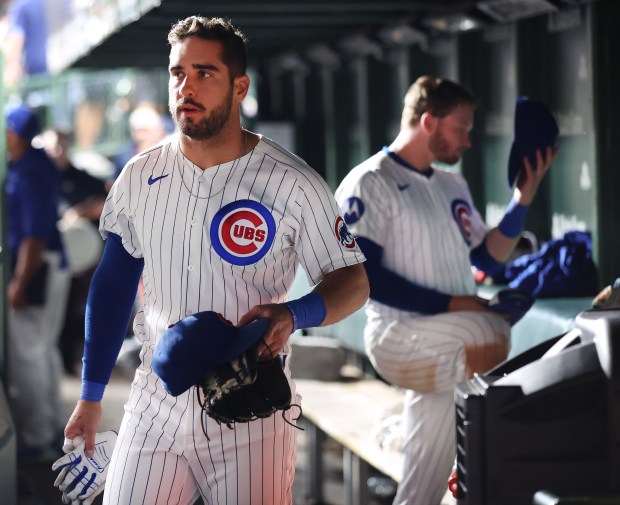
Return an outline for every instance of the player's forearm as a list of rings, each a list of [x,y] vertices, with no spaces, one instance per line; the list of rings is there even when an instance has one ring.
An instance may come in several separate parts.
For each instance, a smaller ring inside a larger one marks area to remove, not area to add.
[[[488,252],[494,259],[500,263],[505,263],[510,256],[518,242],[519,236],[513,238],[505,236],[497,227],[492,229],[487,233],[486,240],[486,247]]]
[[[88,297],[85,318],[85,338],[82,400],[99,401],[103,394],[103,389],[108,382],[123,341],[130,318],[139,280],[143,267],[143,261],[132,257],[125,251],[118,236],[109,234],[102,259],[93,277]]]
[[[364,237],[358,237],[357,241],[367,260],[364,264],[368,277],[370,288],[370,298],[382,304],[402,310],[427,314],[434,314],[446,312],[452,295],[417,284],[386,268],[382,264],[383,248],[374,242]]]
[[[354,312],[365,304],[369,295],[369,288],[368,279],[364,268],[362,264],[352,265],[329,273],[322,280],[315,289],[323,298],[326,310],[326,316],[321,325],[322,326],[332,324],[341,320]]]

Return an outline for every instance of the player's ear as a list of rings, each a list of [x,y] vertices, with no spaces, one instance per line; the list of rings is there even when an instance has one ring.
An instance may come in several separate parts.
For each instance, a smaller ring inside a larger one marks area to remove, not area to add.
[[[425,132],[429,134],[433,133],[437,126],[438,118],[437,118],[428,112],[424,112],[421,117],[419,123],[421,127]]]
[[[234,78],[233,89],[233,94],[235,99],[240,102],[244,99],[248,92],[250,84],[250,80],[246,73],[245,75],[238,76]]]

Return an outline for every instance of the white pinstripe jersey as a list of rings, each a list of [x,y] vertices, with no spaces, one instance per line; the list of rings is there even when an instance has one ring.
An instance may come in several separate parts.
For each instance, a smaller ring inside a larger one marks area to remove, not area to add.
[[[463,177],[458,174],[434,168],[431,177],[400,165],[384,152],[379,152],[353,169],[341,183],[336,193],[336,198],[351,232],[354,236],[363,237],[371,240],[383,248],[382,266],[419,285],[454,295],[475,293],[475,287],[469,256],[470,249],[480,243],[488,229],[474,206],[468,186]],[[406,313],[371,299],[367,307],[370,314],[396,318]]]
[[[103,237],[111,232],[121,236],[124,247],[135,258],[143,257],[145,263],[143,275],[145,291],[144,310],[137,313],[134,328],[139,339],[149,343],[143,363],[149,367],[154,344],[169,324],[197,311],[214,310],[234,323],[254,305],[287,300],[289,289],[293,282],[298,264],[302,265],[311,284],[317,284],[327,272],[364,261],[364,257],[347,230],[331,191],[321,177],[304,162],[264,136],[251,152],[239,159],[203,171],[185,158],[180,149],[178,136],[173,134],[169,139],[132,159],[116,181],[106,201],[100,227]]]

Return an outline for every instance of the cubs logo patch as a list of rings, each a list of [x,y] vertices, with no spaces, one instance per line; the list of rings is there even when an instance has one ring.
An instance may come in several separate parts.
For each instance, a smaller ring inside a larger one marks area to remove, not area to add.
[[[344,217],[344,220],[347,225],[351,225],[357,222],[361,218],[365,211],[365,206],[363,202],[360,198],[356,197],[350,197],[345,201],[341,207],[341,211]]]
[[[471,244],[472,228],[471,230],[472,222],[472,209],[468,202],[461,199],[457,199],[452,202],[451,207],[453,217],[466,243],[469,245]]]
[[[334,228],[336,237],[342,246],[348,249],[353,249],[356,245],[355,239],[351,233],[350,233],[344,220],[340,215],[336,220]]]
[[[265,206],[255,201],[246,199],[229,203],[220,209],[215,215],[211,224],[210,231],[211,242],[216,252],[221,258],[230,263],[241,266],[255,263],[263,257],[269,250],[275,237],[275,222],[273,217]]]

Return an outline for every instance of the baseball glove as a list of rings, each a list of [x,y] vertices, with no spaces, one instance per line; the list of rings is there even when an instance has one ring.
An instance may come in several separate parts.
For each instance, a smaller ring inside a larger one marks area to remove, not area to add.
[[[279,356],[265,360],[258,360],[257,345],[254,345],[235,359],[218,367],[206,376],[197,389],[198,399],[203,410],[203,429],[206,435],[206,416],[230,427],[233,423],[246,422],[270,416],[277,411],[285,411],[291,408],[291,388],[284,372],[282,360]]]

